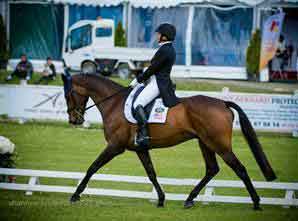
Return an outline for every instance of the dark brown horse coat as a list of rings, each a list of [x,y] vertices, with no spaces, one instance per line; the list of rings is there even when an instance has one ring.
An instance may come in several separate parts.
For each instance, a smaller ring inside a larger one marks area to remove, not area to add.
[[[198,139],[200,146],[206,165],[206,175],[194,188],[185,202],[185,207],[188,208],[194,205],[193,200],[199,193],[202,188],[218,173],[219,169],[215,156],[217,154],[230,166],[244,183],[253,200],[255,209],[259,209],[259,197],[256,192],[244,167],[236,157],[232,151],[232,128],[234,116],[230,108],[234,109],[238,112],[242,131],[251,149],[258,164],[267,180],[274,180],[276,177],[265,155],[254,131],[247,117],[241,108],[233,102],[228,102],[214,98],[199,95],[180,99],[180,103],[174,107],[169,109],[167,119],[165,124],[149,124],[149,128],[151,139],[150,149],[168,147],[172,146],[193,138]],[[100,168],[114,157],[122,153],[127,149],[136,152],[142,163],[158,194],[159,199],[158,206],[163,206],[165,196],[163,191],[158,183],[152,162],[148,151],[134,145],[134,138],[136,131],[136,125],[128,122],[125,118],[123,111],[125,100],[128,94],[129,90],[119,93],[117,93],[125,88],[108,79],[92,75],[77,75],[72,78],[71,89],[66,95],[69,117],[69,122],[73,124],[79,124],[83,123],[82,117],[88,98],[91,97],[97,106],[102,115],[104,128],[104,134],[108,144],[106,148],[93,163],[88,170],[86,175],[71,198],[72,202],[79,200],[80,196],[91,176]],[[100,101],[116,93],[116,95],[103,102]]]

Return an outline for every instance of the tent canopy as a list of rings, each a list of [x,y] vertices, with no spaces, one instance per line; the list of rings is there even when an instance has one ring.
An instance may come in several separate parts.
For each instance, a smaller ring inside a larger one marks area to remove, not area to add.
[[[28,0],[28,3],[41,2],[49,3],[77,5],[108,7],[113,6],[117,6],[124,3],[129,3],[132,7],[139,8],[167,8],[185,4],[204,4],[227,5],[232,6],[236,5],[240,5],[249,7],[253,7],[258,5],[275,4],[293,4],[298,5],[298,0]],[[11,2],[20,2],[24,3],[27,0],[11,0]]]
[[[253,7],[262,3],[298,3],[298,0],[45,0],[45,1],[57,3],[70,4],[74,4],[94,6],[115,6],[120,4],[126,2],[137,8],[139,7],[144,8],[165,8],[174,7],[183,4],[206,4],[229,5],[244,5]]]

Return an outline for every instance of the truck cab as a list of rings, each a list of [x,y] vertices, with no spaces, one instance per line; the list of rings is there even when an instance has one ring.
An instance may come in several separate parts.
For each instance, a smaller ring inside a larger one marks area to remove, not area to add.
[[[115,25],[113,19],[99,19],[97,20],[82,20],[74,24],[69,28],[63,50],[63,58],[66,64],[70,69],[83,72],[84,73],[99,73],[105,75],[109,75],[112,73],[116,72],[120,75],[128,75],[130,71],[142,71],[143,69],[149,62],[154,53],[154,49],[143,48],[145,49],[131,48],[115,47]]]

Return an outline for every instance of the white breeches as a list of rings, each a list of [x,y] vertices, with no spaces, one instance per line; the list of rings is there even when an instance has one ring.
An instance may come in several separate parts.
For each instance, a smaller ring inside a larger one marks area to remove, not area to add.
[[[142,105],[144,107],[151,102],[154,98],[158,97],[160,93],[157,83],[155,75],[153,75],[152,77],[151,75],[149,82],[138,96],[135,101],[133,105],[134,110],[138,105]]]

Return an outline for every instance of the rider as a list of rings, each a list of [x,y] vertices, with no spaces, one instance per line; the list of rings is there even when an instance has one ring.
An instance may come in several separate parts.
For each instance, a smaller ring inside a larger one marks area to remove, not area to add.
[[[164,23],[159,26],[156,30],[157,35],[156,36],[160,47],[153,57],[150,65],[144,73],[138,75],[130,84],[131,87],[135,87],[139,83],[144,83],[145,87],[135,100],[133,107],[135,111],[134,114],[136,119],[138,123],[138,131],[136,139],[136,143],[140,146],[147,147],[149,146],[149,137],[147,125],[147,118],[145,112],[144,107],[148,104],[155,98],[161,95],[164,105],[168,107],[172,107],[179,103],[179,101],[175,94],[174,86],[170,78],[170,74],[172,67],[175,63],[176,53],[172,43],[174,41],[176,33],[176,29],[172,24]]]

